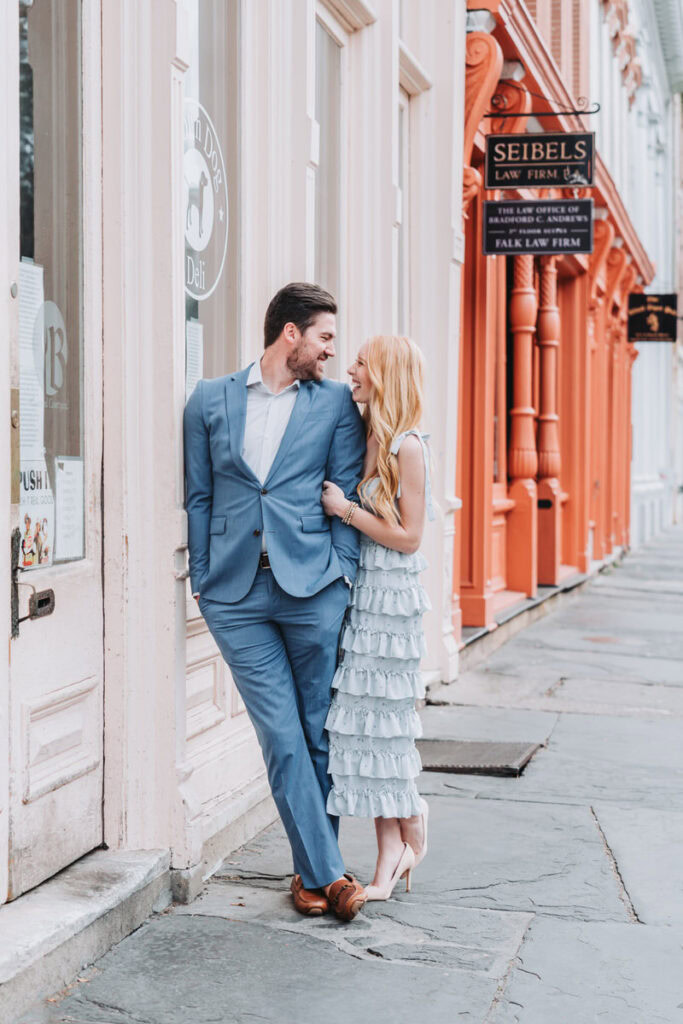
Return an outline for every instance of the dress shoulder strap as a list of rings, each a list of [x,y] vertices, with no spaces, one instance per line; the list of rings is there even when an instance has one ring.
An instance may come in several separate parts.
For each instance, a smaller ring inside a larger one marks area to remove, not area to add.
[[[427,442],[429,438],[430,434],[422,434],[417,428],[413,428],[398,435],[393,440],[390,447],[391,454],[398,455],[399,450],[402,443],[405,438],[410,435],[416,436],[420,442],[423,453],[425,468],[425,501],[427,516],[430,521],[435,520],[435,513],[432,498],[430,476],[430,458]],[[400,497],[400,481],[399,486],[398,497]]]

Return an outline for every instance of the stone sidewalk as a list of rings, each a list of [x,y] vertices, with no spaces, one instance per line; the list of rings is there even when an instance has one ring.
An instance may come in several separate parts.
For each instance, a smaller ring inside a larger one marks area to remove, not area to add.
[[[415,874],[410,896],[397,890],[391,902],[372,904],[349,926],[330,918],[303,919],[293,911],[287,891],[289,860],[281,827],[273,826],[225,861],[196,902],[159,913],[108,953],[64,992],[22,1017],[21,1024],[223,1024],[261,1021],[276,1024],[453,1024],[460,1021],[476,1024],[683,1024],[683,530],[672,530],[602,575],[557,612],[516,635],[484,664],[432,695],[438,703],[423,712],[425,737],[539,741],[545,744],[519,779],[424,773],[421,787],[431,806],[429,854]],[[369,822],[343,821],[342,846],[349,868],[365,881],[373,874],[373,830]]]

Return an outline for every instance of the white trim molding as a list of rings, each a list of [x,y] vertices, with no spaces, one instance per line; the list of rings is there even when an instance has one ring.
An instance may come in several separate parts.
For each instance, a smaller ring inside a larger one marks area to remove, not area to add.
[[[399,78],[400,86],[411,96],[417,95],[432,88],[432,81],[423,67],[406,46],[403,41],[399,41]]]
[[[321,0],[324,4],[340,21],[345,29],[350,32],[362,29],[376,22],[377,16],[372,7],[363,0]]]

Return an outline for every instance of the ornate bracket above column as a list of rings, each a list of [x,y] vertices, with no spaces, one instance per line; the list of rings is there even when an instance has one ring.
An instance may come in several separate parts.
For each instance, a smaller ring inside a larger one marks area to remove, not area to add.
[[[613,245],[608,252],[606,263],[606,289],[605,293],[606,339],[609,348],[613,352],[619,328],[619,315],[614,316],[613,307],[622,278],[627,268],[627,252],[622,248]]]
[[[519,133],[524,132],[532,104],[532,97],[525,87],[508,80],[501,80],[492,99],[492,107],[508,115],[502,119],[491,118],[491,133]],[[508,116],[511,114],[519,114],[515,117]]]
[[[598,284],[602,278],[607,256],[615,236],[615,230],[612,224],[606,219],[596,219],[594,223],[594,248],[590,258],[590,271],[591,283],[590,296],[591,306],[597,302],[598,292]],[[602,281],[603,289],[607,283]]]
[[[626,270],[627,266],[627,254],[624,249],[613,245],[609,250],[606,259],[606,283],[605,302],[608,315],[612,313],[612,305],[615,299],[622,277]]]
[[[466,47],[465,118],[463,160],[464,164],[463,187],[463,213],[481,186],[481,175],[471,164],[472,151],[477,130],[483,115],[488,109],[499,78],[503,63],[503,54],[499,43],[489,33],[478,31],[467,34]]]

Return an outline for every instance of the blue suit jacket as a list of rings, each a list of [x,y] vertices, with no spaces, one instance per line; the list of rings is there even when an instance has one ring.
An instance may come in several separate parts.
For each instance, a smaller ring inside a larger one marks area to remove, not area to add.
[[[343,575],[355,579],[359,548],[358,532],[325,515],[320,501],[324,478],[335,481],[349,498],[353,498],[361,475],[365,449],[364,425],[347,386],[333,381],[301,382],[292,414],[267,479],[262,484],[242,458],[249,368],[226,377],[200,381],[187,404],[184,417],[185,470],[191,582],[193,591],[208,599],[228,603],[238,602],[249,592],[257,570],[263,530],[273,573],[281,588],[294,597],[310,597]]]

